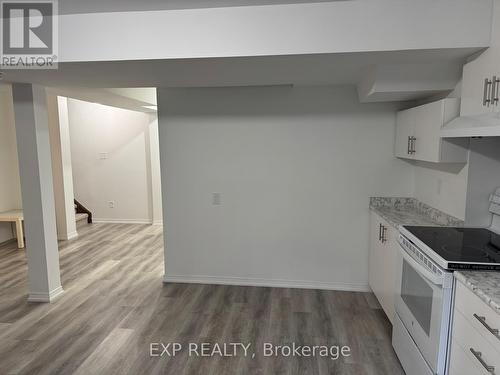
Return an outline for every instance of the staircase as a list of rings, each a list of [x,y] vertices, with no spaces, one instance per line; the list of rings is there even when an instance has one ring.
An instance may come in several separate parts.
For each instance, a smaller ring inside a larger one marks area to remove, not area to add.
[[[88,209],[75,199],[74,198],[75,216],[77,225],[80,221],[86,220],[88,224],[92,224],[92,213]]]
[[[76,213],[75,215],[76,223],[78,223],[85,220],[86,221],[88,221],[88,214],[84,213]]]

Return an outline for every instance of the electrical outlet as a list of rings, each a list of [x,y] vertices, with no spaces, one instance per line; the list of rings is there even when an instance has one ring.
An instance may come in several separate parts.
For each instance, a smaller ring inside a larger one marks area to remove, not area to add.
[[[108,203],[108,207],[111,208],[115,208],[115,202],[113,201],[109,201]]]
[[[221,199],[221,193],[215,192],[213,193],[212,194],[212,205],[221,205],[222,200]]]

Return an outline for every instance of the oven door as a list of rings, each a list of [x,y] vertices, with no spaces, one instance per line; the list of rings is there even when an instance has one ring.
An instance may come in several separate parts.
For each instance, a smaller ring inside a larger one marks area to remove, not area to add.
[[[445,374],[450,315],[451,311],[451,288],[446,287],[446,277],[452,274],[444,272],[440,275],[432,272],[401,248],[398,254],[398,280],[396,288],[396,311],[404,326],[412,338],[433,374]]]

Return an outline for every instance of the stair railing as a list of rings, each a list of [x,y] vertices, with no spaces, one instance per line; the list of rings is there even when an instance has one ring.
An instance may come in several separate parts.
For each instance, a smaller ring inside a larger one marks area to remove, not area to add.
[[[92,215],[91,211],[90,211],[78,201],[75,199],[74,198],[74,203],[76,207],[76,213],[83,213],[88,215],[87,217],[87,221],[90,225],[92,222]]]

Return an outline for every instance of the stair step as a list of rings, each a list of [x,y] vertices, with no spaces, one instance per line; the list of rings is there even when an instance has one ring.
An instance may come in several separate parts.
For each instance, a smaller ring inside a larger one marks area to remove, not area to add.
[[[78,213],[75,215],[76,221],[77,222],[84,220],[87,220],[88,216],[88,214],[84,213]]]

